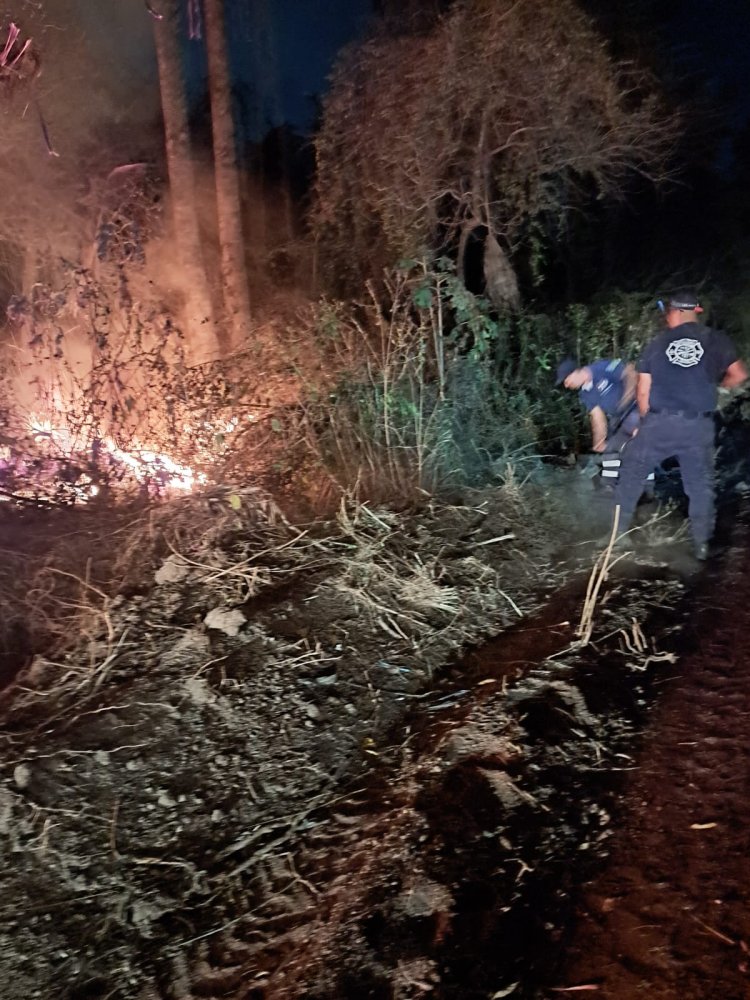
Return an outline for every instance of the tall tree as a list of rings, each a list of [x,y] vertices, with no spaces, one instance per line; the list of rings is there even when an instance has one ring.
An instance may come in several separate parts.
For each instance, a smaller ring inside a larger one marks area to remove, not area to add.
[[[224,0],[204,0],[204,11],[211,105],[215,182],[223,296],[226,318],[232,332],[232,342],[235,347],[247,346],[250,337],[251,316],[244,241],[229,67],[226,39]]]
[[[185,316],[188,333],[188,355],[191,362],[198,363],[218,357],[221,349],[215,324],[209,285],[203,258],[198,220],[195,204],[195,189],[187,107],[178,34],[179,26],[179,0],[164,0],[160,7],[162,17],[153,21],[159,74],[173,228],[181,266],[186,304]]]
[[[533,219],[562,219],[588,197],[621,197],[628,173],[636,172],[656,180],[667,175],[678,128],[675,118],[662,109],[652,81],[633,66],[614,61],[590,20],[572,0],[462,0],[424,30],[394,37],[392,24],[361,45],[348,49],[335,72],[316,146],[318,159],[316,228],[319,246],[331,272],[354,286],[399,258],[452,253],[461,272],[467,247],[474,236],[483,240],[486,289],[497,305],[515,303],[519,292],[511,259]]]

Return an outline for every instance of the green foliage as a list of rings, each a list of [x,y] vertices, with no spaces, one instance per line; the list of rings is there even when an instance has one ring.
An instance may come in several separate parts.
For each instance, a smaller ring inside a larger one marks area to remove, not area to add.
[[[369,307],[337,307],[339,357],[346,359],[329,399],[309,397],[307,413],[310,438],[328,471],[343,489],[358,488],[365,496],[386,499],[408,498],[423,490],[432,493],[461,484],[487,483],[511,460],[588,448],[588,429],[575,395],[554,386],[554,370],[561,357],[570,352],[585,362],[602,356],[634,359],[658,322],[650,296],[613,294],[608,300],[592,305],[575,304],[560,315],[525,312],[515,316],[494,314],[486,301],[468,292],[448,263],[442,261],[432,270],[423,265],[399,268],[386,282],[387,300],[372,297]],[[326,324],[332,307],[321,310],[321,322]]]
[[[625,361],[635,362],[647,342],[660,326],[660,317],[654,306],[654,296],[649,293],[623,293],[615,290],[608,297],[589,304],[576,303],[568,306],[559,320],[559,333],[555,344],[556,353],[545,356],[546,383],[538,386],[539,392],[546,401],[542,437],[551,451],[586,450],[589,445],[586,421],[575,394],[553,386],[555,365],[564,356],[570,356],[585,364],[600,358],[619,358]]]
[[[543,230],[537,218],[531,218],[526,239],[529,266],[533,287],[540,287],[544,277],[544,268],[546,261],[546,243]]]
[[[470,294],[448,266],[442,262],[437,270],[398,271],[388,283],[388,302],[372,300],[363,323],[352,313],[347,321],[342,314],[341,351],[348,360],[328,401],[310,401],[309,423],[323,461],[341,485],[348,488],[357,483],[367,496],[407,497],[422,489],[432,492],[456,483],[472,482],[486,475],[494,458],[533,444],[533,403],[497,377],[496,363],[505,353],[504,332],[483,301]]]
[[[718,289],[710,289],[705,292],[701,291],[701,301],[706,311],[705,320],[709,325],[713,325],[725,330],[732,338],[741,357],[747,361],[750,357],[750,290],[746,287],[744,276],[747,269],[740,264],[742,275],[734,292],[727,297],[723,296]],[[721,303],[720,312],[715,306]]]
[[[609,297],[586,305],[578,304],[568,307],[565,316],[566,341],[569,345],[569,352],[584,363],[602,357],[619,357],[625,360],[635,360],[660,324],[660,315],[655,308],[653,295],[638,293],[625,294],[615,290]]]

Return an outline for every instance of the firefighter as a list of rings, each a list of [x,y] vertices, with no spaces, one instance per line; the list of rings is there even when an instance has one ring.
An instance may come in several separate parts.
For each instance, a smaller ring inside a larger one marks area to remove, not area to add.
[[[583,366],[571,358],[566,358],[558,365],[556,373],[556,384],[578,392],[579,398],[589,414],[593,451],[601,455],[601,476],[603,485],[614,487],[619,474],[621,449],[637,430],[640,420],[635,397],[637,374],[633,365],[617,359],[600,359]],[[652,471],[647,478],[652,483],[654,476]]]
[[[615,505],[619,508],[619,532],[624,533],[629,527],[641,493],[645,472],[671,456],[678,460],[684,489],[689,501],[689,517],[695,556],[701,560],[707,559],[715,518],[714,457],[714,414],[717,403],[717,387],[734,388],[746,380],[748,372],[729,336],[702,324],[698,318],[703,309],[693,290],[682,290],[659,304],[667,327],[646,346],[637,364],[636,398],[641,421],[638,431],[623,448],[621,472],[614,496]]]

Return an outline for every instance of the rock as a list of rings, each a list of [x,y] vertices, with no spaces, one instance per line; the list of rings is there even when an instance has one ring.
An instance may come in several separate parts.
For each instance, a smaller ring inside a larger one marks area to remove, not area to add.
[[[183,666],[198,665],[210,658],[210,645],[208,637],[201,631],[193,630],[182,635],[175,645],[163,653],[158,661],[161,667],[176,665]]]
[[[315,679],[316,683],[322,686],[331,686],[337,683],[338,678],[336,673],[319,675]]]
[[[14,769],[13,774],[13,778],[17,787],[20,789],[24,789],[28,787],[31,779],[31,769],[25,764],[19,764]]]
[[[11,792],[4,786],[0,786],[0,835],[8,835],[10,831],[13,811],[13,797]]]
[[[178,583],[182,581],[189,575],[190,569],[189,565],[184,561],[183,557],[177,554],[174,554],[169,556],[163,564],[157,571],[155,575],[155,582],[159,584]]]
[[[445,748],[445,757],[450,764],[477,758],[497,765],[504,766],[519,756],[519,748],[513,744],[505,734],[489,732],[471,724],[467,724],[454,732],[447,741]]]
[[[236,636],[247,620],[243,613],[237,609],[225,609],[217,608],[210,611],[204,618],[204,623],[208,628],[223,632],[229,636]]]
[[[406,888],[398,898],[397,903],[398,908],[409,917],[416,918],[430,916],[437,912],[447,912],[453,907],[454,903],[453,897],[447,887],[426,878],[416,878],[414,883]]]
[[[24,678],[25,685],[29,687],[39,688],[51,685],[55,677],[60,675],[60,666],[48,660],[41,656],[35,656],[32,661]]]
[[[213,692],[205,679],[198,677],[193,677],[188,679],[184,682],[184,686],[187,693],[195,704],[200,705],[211,704],[217,700],[217,695]]]
[[[512,810],[524,804],[533,804],[534,798],[522,790],[505,771],[488,770],[483,768],[477,768],[478,772],[485,778],[494,794],[506,809]]]

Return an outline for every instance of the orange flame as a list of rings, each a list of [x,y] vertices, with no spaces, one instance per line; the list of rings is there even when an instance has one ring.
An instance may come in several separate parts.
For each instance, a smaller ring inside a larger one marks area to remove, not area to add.
[[[103,449],[116,461],[128,467],[137,482],[146,484],[157,480],[168,491],[190,492],[197,486],[204,485],[207,481],[206,475],[176,461],[166,454],[142,446],[137,442],[133,442],[132,450],[124,450],[117,445],[113,439],[106,437],[99,440],[99,447]],[[62,454],[71,455],[80,451],[80,445],[66,427],[56,428],[49,419],[34,415],[29,418],[29,427],[35,439],[47,439],[56,446]],[[81,484],[84,497],[96,495],[98,488],[90,482]]]

